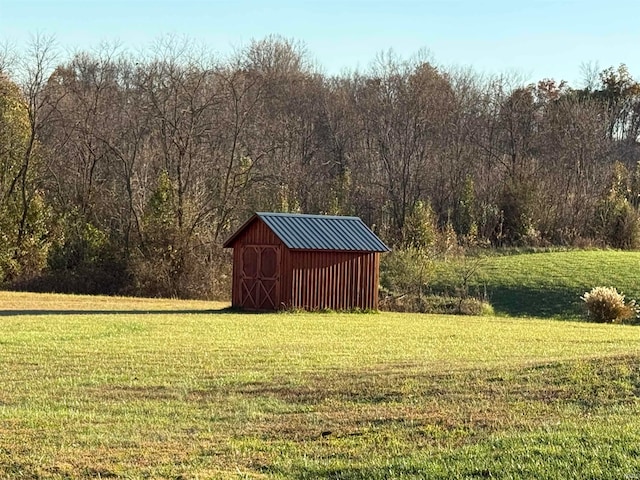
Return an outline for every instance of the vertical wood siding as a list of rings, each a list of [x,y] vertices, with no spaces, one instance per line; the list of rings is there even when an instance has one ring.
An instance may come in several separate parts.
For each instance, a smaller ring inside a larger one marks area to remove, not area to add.
[[[360,252],[302,251],[289,251],[292,269],[290,306],[309,310],[320,309],[346,310],[355,308],[368,309],[377,309],[378,303],[378,283],[379,253]]]
[[[282,245],[281,241],[265,223],[258,219],[256,220],[246,227],[244,231],[235,241],[233,247],[235,248],[242,245]]]

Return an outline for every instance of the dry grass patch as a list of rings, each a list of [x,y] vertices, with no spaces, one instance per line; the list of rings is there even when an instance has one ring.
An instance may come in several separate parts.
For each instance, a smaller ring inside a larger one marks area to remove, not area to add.
[[[205,312],[222,309],[228,307],[229,303],[195,300],[159,299],[152,299],[132,297],[100,296],[55,294],[35,294],[27,292],[16,292],[0,291],[0,315],[33,314],[71,313],[94,312],[122,312],[135,313],[171,311],[182,311]]]

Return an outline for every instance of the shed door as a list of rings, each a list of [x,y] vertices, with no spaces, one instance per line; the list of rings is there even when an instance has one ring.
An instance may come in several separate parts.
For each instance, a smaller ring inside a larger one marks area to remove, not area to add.
[[[240,298],[241,304],[244,308],[256,310],[276,310],[279,305],[279,276],[280,250],[278,246],[271,245],[265,246],[247,245],[243,247],[240,286]]]

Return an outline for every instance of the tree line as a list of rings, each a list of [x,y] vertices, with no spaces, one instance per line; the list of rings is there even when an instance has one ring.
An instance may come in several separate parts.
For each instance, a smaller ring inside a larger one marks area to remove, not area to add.
[[[640,86],[624,65],[601,70],[585,69],[585,82],[579,89],[549,78],[530,85],[506,75],[484,76],[470,69],[442,68],[420,55],[407,60],[388,53],[379,55],[367,69],[329,77],[316,67],[302,44],[275,36],[253,41],[229,57],[216,57],[187,40],[163,39],[147,51],[134,54],[113,44],[60,59],[50,38],[35,37],[28,52],[16,59],[7,48],[0,58],[0,283],[7,286],[77,292],[206,298],[228,293],[229,258],[220,245],[253,211],[279,211],[360,216],[392,247],[423,246],[431,240],[428,232],[445,231],[463,246],[557,245],[632,248],[640,247],[640,143]]]

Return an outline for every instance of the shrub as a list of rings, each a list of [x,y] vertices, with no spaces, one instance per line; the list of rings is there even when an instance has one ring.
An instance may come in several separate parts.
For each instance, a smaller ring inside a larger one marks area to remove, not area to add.
[[[640,216],[637,209],[637,189],[626,167],[621,162],[616,162],[613,166],[610,188],[606,196],[596,204],[595,217],[592,223],[592,229],[597,238],[604,241],[608,245],[614,248],[627,249],[637,249],[640,245]]]
[[[626,302],[624,294],[620,293],[613,287],[594,287],[590,292],[586,292],[581,298],[586,304],[589,316],[594,321],[600,323],[620,323],[634,318],[636,313],[636,306],[634,300]]]
[[[526,245],[528,240],[538,235],[536,226],[533,217],[535,206],[536,196],[535,185],[531,182],[524,180],[511,180],[506,182],[498,200],[498,206],[502,214],[500,223],[494,235],[494,241],[497,245],[504,246],[517,246]]]
[[[455,297],[439,295],[425,295],[421,297],[414,294],[403,295],[395,297],[381,290],[381,296],[379,306],[381,310],[389,311],[421,313],[440,314],[453,314],[478,316],[485,315],[494,315],[493,307],[488,303],[479,299],[470,297],[466,298]]]
[[[413,208],[406,219],[402,231],[403,244],[407,249],[422,250],[427,250],[435,244],[438,237],[438,231],[435,213],[430,205],[419,201]]]
[[[422,297],[433,275],[434,267],[434,262],[431,252],[425,248],[409,247],[408,248],[395,250],[385,255],[381,261],[380,274],[381,276],[380,281],[382,288],[397,295],[403,295],[407,294]]]
[[[617,196],[611,196],[599,202],[596,209],[596,217],[593,223],[593,230],[596,237],[602,240],[608,245],[614,248],[627,249],[635,249],[640,247],[640,219],[636,210],[625,198]]]

